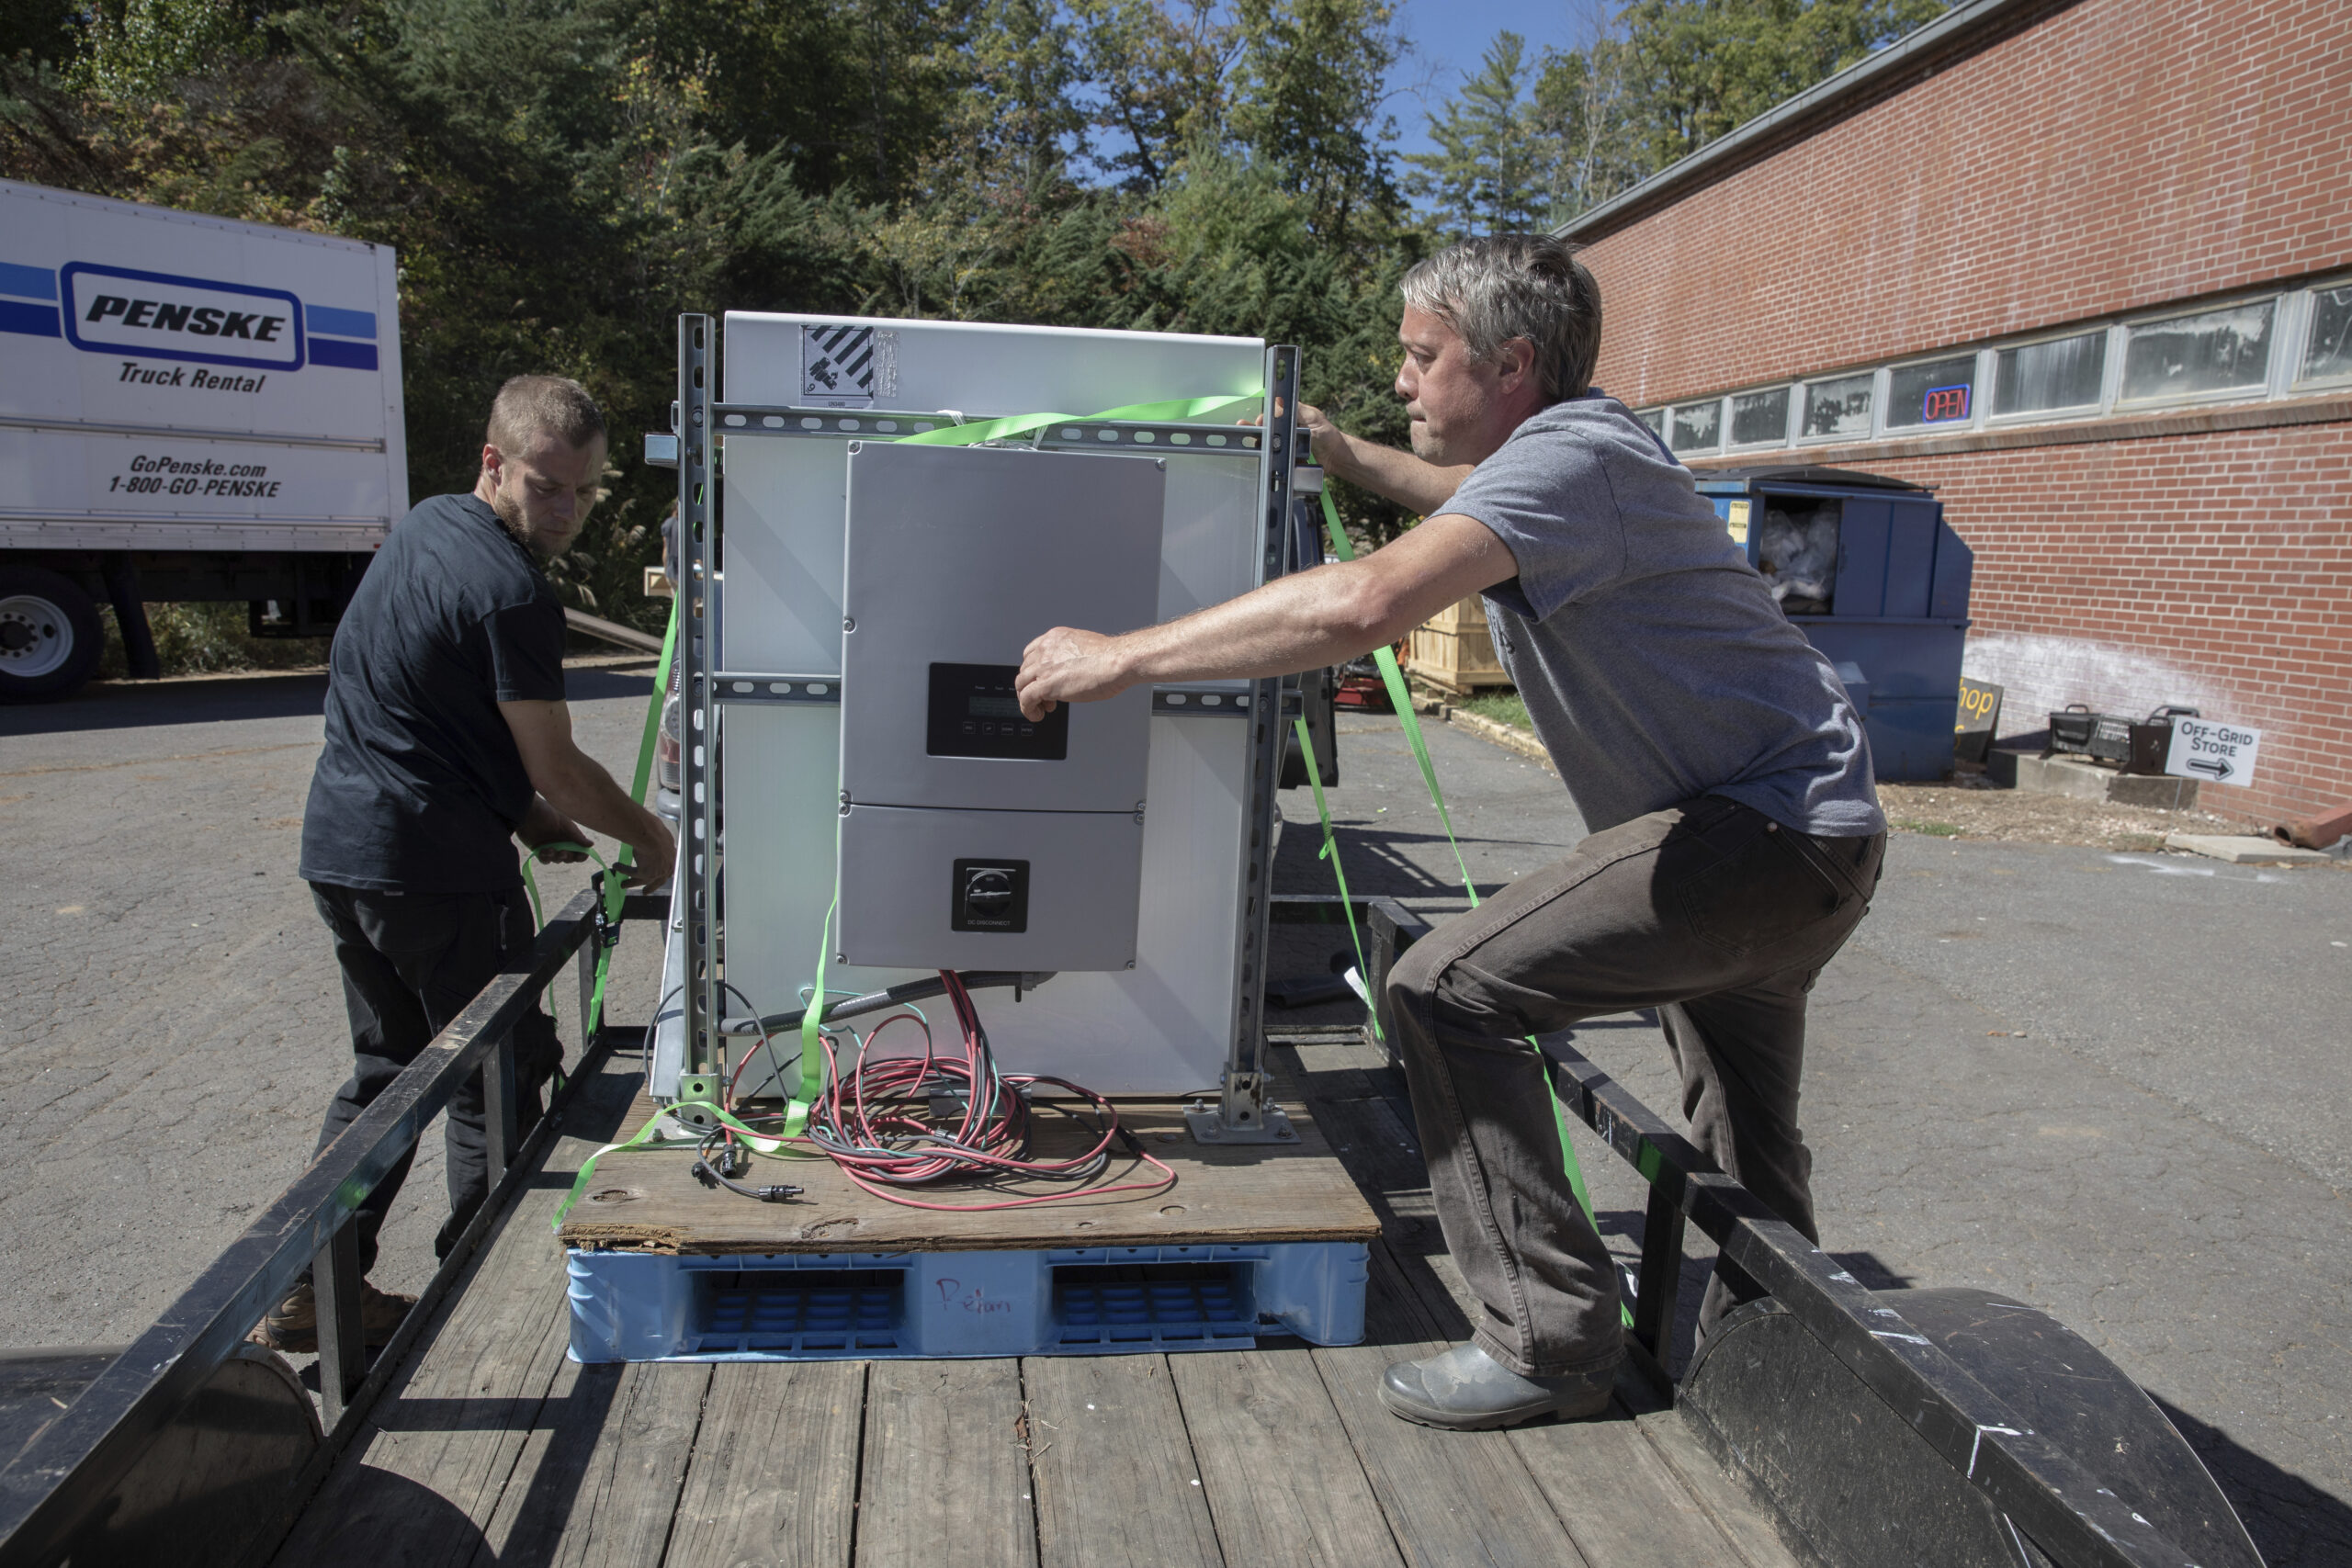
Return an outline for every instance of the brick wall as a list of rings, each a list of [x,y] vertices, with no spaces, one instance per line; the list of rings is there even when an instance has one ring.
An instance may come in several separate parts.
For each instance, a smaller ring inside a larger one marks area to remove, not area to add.
[[[2352,267],[2352,9],[2341,0],[2079,0],[1591,243],[1587,253],[1608,309],[1599,382],[1636,406],[1734,389]],[[2007,687],[2004,733],[2039,729],[2047,710],[2075,701],[2122,713],[2180,702],[2266,732],[2253,787],[2205,786],[2211,807],[2262,824],[2352,800],[2352,423],[2332,422],[1905,456],[1903,444],[1770,460],[1832,460],[1939,486],[1950,520],[1977,552],[1966,672]]]
[[[2134,715],[2173,702],[2265,731],[2252,786],[2204,785],[2203,805],[2266,825],[2352,801],[2352,424],[2334,423],[1870,462],[1870,470],[1937,486],[1950,520],[1976,553],[1966,674],[2005,686],[2004,735],[2042,728],[2046,712],[2073,701]]]
[[[1608,314],[1599,383],[1636,405],[1847,366],[2352,265],[2352,9],[2340,0],[2083,0],[1591,245],[1585,256],[1601,284]]]

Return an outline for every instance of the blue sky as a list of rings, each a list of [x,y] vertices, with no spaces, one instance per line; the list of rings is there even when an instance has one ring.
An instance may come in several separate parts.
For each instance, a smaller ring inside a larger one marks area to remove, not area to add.
[[[1399,29],[1414,48],[1391,75],[1388,112],[1394,116],[1400,135],[1393,149],[1400,154],[1433,150],[1427,134],[1427,120],[1478,66],[1485,50],[1497,33],[1507,28],[1525,37],[1531,62],[1546,46],[1573,47],[1588,28],[1583,13],[1599,8],[1587,0],[1402,0],[1398,13]]]

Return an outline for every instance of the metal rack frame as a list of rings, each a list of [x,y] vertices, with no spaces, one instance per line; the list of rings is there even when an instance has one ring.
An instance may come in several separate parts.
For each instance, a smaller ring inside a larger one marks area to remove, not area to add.
[[[725,933],[719,799],[724,707],[741,703],[839,704],[841,675],[722,671],[712,668],[722,606],[709,589],[723,561],[724,510],[714,484],[725,439],[869,440],[924,433],[959,420],[933,412],[827,409],[724,402],[718,399],[716,323],[710,315],[684,314],[678,327],[678,390],[670,438],[648,437],[648,460],[677,464],[683,572],[677,648],[682,693],[681,815],[685,845],[678,892],[684,911],[684,1044],[680,1086],[718,1072],[724,1028]],[[1241,692],[1188,682],[1156,687],[1151,709],[1159,716],[1242,719],[1250,725],[1235,957],[1236,1001],[1217,1105],[1197,1105],[1188,1119],[1204,1142],[1282,1142],[1296,1136],[1278,1107],[1269,1102],[1263,1064],[1262,1020],[1275,799],[1283,744],[1282,718],[1297,705],[1295,678],[1268,678]],[[1292,470],[1301,459],[1295,416],[1302,356],[1294,345],[1267,347],[1260,424],[1251,426],[1083,419],[1057,420],[1005,442],[1042,450],[1148,452],[1158,457],[1255,456],[1259,471],[1261,581],[1270,581],[1296,568],[1300,524]]]

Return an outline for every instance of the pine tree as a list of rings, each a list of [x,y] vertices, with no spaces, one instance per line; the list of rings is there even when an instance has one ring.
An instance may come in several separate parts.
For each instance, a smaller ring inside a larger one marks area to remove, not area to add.
[[[1432,205],[1442,227],[1456,235],[1521,231],[1537,225],[1551,206],[1544,186],[1546,156],[1532,105],[1523,97],[1530,75],[1523,37],[1505,29],[1487,47],[1480,69],[1445,106],[1442,114],[1430,117],[1430,133],[1440,152],[1408,155],[1417,172],[1408,177],[1407,189]]]

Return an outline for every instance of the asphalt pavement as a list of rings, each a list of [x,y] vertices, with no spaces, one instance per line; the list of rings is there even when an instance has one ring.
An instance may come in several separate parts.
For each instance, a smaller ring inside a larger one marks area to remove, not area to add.
[[[10,898],[0,904],[0,1347],[122,1343],[141,1332],[308,1162],[325,1107],[350,1070],[349,1035],[328,936],[297,873],[301,813],[322,735],[323,675],[261,675],[96,684],[69,703],[0,708],[0,830],[11,852]],[[633,671],[600,661],[567,671],[576,733],[584,748],[626,780],[633,767],[650,682],[650,660]],[[432,1238],[447,1209],[437,1123],[385,1229],[376,1284],[414,1292],[433,1272]],[[617,951],[616,986],[652,987],[658,944],[645,936]],[[540,886],[553,907],[584,883],[586,867],[544,867]],[[572,987],[552,987],[569,1049],[577,1052]]]
[[[1815,989],[1805,1107],[1825,1244],[1871,1284],[1983,1284],[2055,1312],[2152,1391],[2214,1469],[2275,1568],[2352,1562],[2352,1118],[2343,1023],[2352,967],[2352,872],[2259,871],[2172,856],[1949,840],[1897,835],[1875,908]],[[322,679],[278,675],[102,686],[68,704],[0,710],[0,813],[15,869],[0,924],[0,1345],[119,1343],[144,1326],[306,1163],[322,1109],[347,1069],[347,1038],[332,955],[295,866],[302,801],[320,741]],[[1450,851],[1393,719],[1345,719],[1332,803],[1351,884],[1442,915],[1464,905]],[[1584,832],[1558,781],[1542,765],[1440,725],[1430,737],[1471,875],[1487,890],[1562,855]],[[643,670],[574,669],[573,714],[584,746],[619,773],[633,761],[650,678]],[[438,1135],[428,1135],[375,1279],[391,1289],[422,1282],[441,1210]],[[1578,1044],[1664,1114],[1677,1109],[1663,1042],[1631,1016],[1580,1028]],[[1642,1210],[1639,1182],[1594,1139],[1581,1150],[1611,1243],[1631,1256]],[[1327,891],[1309,796],[1286,791],[1277,890]],[[1286,928],[1278,963],[1320,971],[1329,929]],[[654,943],[624,941],[618,995],[650,994]]]

